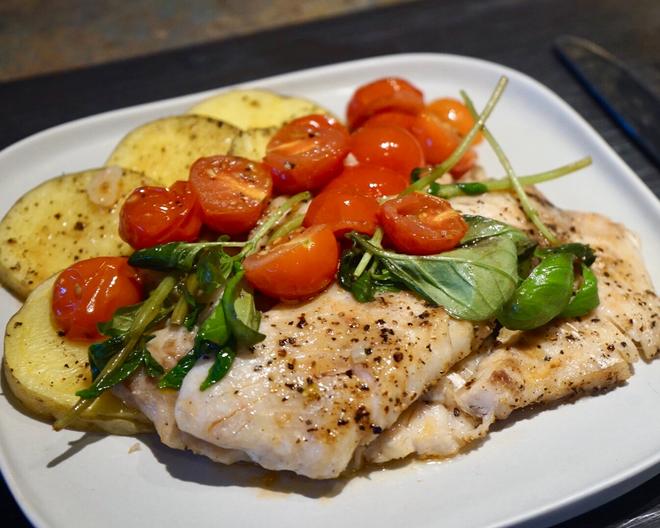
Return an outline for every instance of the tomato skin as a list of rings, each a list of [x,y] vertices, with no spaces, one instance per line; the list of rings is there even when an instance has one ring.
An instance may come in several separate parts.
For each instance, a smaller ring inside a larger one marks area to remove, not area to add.
[[[345,127],[332,118],[322,115],[311,115],[296,119],[284,125],[269,142],[264,162],[272,167],[272,174],[276,191],[281,194],[293,194],[307,190],[316,190],[322,187],[342,170],[344,159],[348,153],[348,133]]]
[[[415,120],[415,115],[413,114],[397,111],[386,111],[377,113],[370,117],[361,125],[362,127],[385,126],[397,126],[410,131],[412,125]]]
[[[469,149],[463,156],[456,165],[452,168],[450,172],[456,181],[461,178],[464,174],[474,167],[475,163],[476,163],[477,155],[473,149]]]
[[[429,112],[422,112],[416,116],[415,120],[411,128],[413,134],[421,145],[427,162],[431,164],[438,164],[448,158],[460,143],[460,139],[456,131],[448,124],[442,121],[436,116]]]
[[[244,260],[245,277],[256,289],[268,296],[285,300],[305,299],[319,292],[332,282],[337,270],[339,255],[338,244],[331,229],[324,225],[316,225],[299,232],[294,232],[263,251],[249,256]]]
[[[202,225],[201,211],[195,197],[192,193],[187,182],[177,181],[170,188],[150,186],[139,187],[132,192],[122,206],[120,212],[119,233],[122,239],[135,249],[140,249],[174,241],[184,241],[189,242],[197,239]]]
[[[324,192],[329,191],[337,191],[374,198],[399,194],[409,185],[409,180],[403,175],[385,167],[381,167],[369,165],[358,165],[350,167],[346,167],[340,175],[334,179],[324,188]]]
[[[315,225],[327,225],[333,232],[336,237],[341,237],[349,231],[355,231],[372,236],[378,224],[379,203],[375,198],[338,191],[329,190],[317,195],[312,201],[306,213],[303,224],[306,228]]]
[[[415,114],[421,110],[424,104],[422,92],[406,80],[399,78],[391,77],[377,80],[362,86],[357,89],[349,102],[347,110],[347,120],[349,129],[354,130],[370,117],[378,112],[391,110],[406,113]]]
[[[453,126],[461,136],[465,136],[476,123],[467,107],[459,100],[452,98],[441,98],[430,102],[426,109],[433,113],[443,121]],[[479,144],[483,139],[483,135],[479,132],[472,144]]]
[[[390,200],[382,204],[379,217],[385,234],[394,247],[402,253],[414,255],[425,255],[434,254],[454,248],[464,236],[468,228],[467,224],[460,214],[452,208],[447,200],[421,193],[414,193]]]
[[[425,162],[423,150],[419,143],[411,133],[399,127],[364,127],[354,132],[351,136],[350,151],[360,164],[374,165],[388,168],[403,175],[408,178],[414,168],[424,166]]]
[[[97,329],[97,324],[111,319],[116,309],[139,302],[142,298],[142,287],[135,269],[128,265],[127,259],[123,257],[98,257],[77,262],[62,271],[55,281],[51,305],[55,323],[65,334],[69,340],[96,340],[102,337]]]
[[[204,223],[216,231],[231,235],[237,235],[247,232],[256,225],[272,194],[272,180],[269,167],[261,163],[234,156],[212,156],[198,159],[191,167],[189,180],[191,188],[201,207]]]
[[[416,116],[415,121],[412,126],[412,132],[422,146],[426,160],[430,164],[439,164],[446,160],[454,151],[459,146],[461,139],[459,135],[451,125],[442,121],[434,114],[430,112],[422,112]],[[472,153],[463,156],[451,171],[453,175],[461,175],[474,165],[476,157],[473,151]]]

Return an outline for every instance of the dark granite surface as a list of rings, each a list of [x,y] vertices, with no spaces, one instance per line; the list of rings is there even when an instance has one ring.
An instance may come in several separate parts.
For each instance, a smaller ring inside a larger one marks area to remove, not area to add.
[[[660,2],[652,0],[622,2],[618,0],[529,1],[519,0],[495,0],[487,2],[424,1],[350,15],[345,17],[275,30],[148,57],[0,85],[0,98],[5,109],[0,135],[0,148],[44,128],[106,110],[198,91],[314,66],[371,56],[403,52],[446,52],[474,56],[499,62],[532,76],[556,92],[577,110],[606,140],[656,194],[660,196],[660,172],[634,145],[563,67],[552,51],[553,40],[560,34],[568,33],[592,39],[617,54],[658,89],[660,76]],[[660,477],[656,477],[635,490],[593,511],[561,524],[561,528],[595,527],[620,528],[660,526]],[[0,497],[7,526],[22,526],[26,523],[6,489]]]

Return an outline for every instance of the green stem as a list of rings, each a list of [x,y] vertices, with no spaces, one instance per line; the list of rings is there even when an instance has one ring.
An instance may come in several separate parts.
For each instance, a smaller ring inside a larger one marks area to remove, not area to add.
[[[254,234],[247,242],[237,257],[237,260],[240,261],[255,250],[258,243],[294,206],[303,201],[311,199],[312,196],[310,192],[306,191],[297,194],[289,198],[274,212],[270,214]]]
[[[110,359],[98,376],[96,382],[104,380],[124,363],[137,344],[141,337],[158,313],[159,309],[173,289],[176,283],[174,277],[168,276],[163,279],[155,290],[153,290],[136,315],[126,335],[130,336],[120,351]],[[94,402],[96,398],[81,398],[66,415],[54,422],[53,428],[58,431],[70,425]]]
[[[182,296],[181,294],[172,312],[170,323],[174,325],[182,325],[188,313],[188,302],[183,294]],[[195,273],[191,273],[186,279],[182,287],[187,289],[188,293],[194,294],[194,292],[197,288],[197,277]]]
[[[512,189],[512,185],[511,180],[507,177],[499,179],[491,179],[478,182],[471,182],[447,184],[439,184],[436,190],[430,194],[443,198],[448,199],[458,196],[475,195],[489,192],[504,191]],[[534,185],[556,179],[577,171],[591,165],[592,161],[591,157],[585,157],[575,162],[547,171],[526,176],[518,177],[517,179],[523,187]]]
[[[474,116],[476,121],[471,129],[451,155],[444,161],[435,167],[425,176],[408,186],[401,194],[402,196],[417,191],[423,190],[429,185],[442,176],[456,165],[471,146],[474,139],[489,117],[502,94],[509,80],[503,75],[499,80],[488,101],[482,113],[478,117]]]
[[[507,157],[494,137],[486,126],[482,126],[482,132],[497,156],[505,171],[513,188],[517,195],[523,210],[533,224],[551,245],[556,245],[558,241],[554,234],[545,225],[540,218],[537,210],[531,203],[522,185],[516,176],[510,163]],[[470,98],[465,91],[461,90],[461,95],[468,109],[474,118],[478,115],[475,108]]]
[[[276,229],[273,233],[268,240],[268,244],[277,239],[287,235],[302,225],[305,215],[303,214],[297,214],[292,217]]]
[[[372,257],[371,253],[365,252],[362,256],[360,261],[358,265],[354,271],[354,277],[358,278],[366,269]],[[383,231],[379,226],[376,230],[370,239],[371,243],[377,245],[375,246],[380,246],[383,236]]]

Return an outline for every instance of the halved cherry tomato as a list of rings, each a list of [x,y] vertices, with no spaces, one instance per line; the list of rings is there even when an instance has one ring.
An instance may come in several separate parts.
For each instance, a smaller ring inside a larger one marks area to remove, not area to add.
[[[406,80],[392,77],[377,80],[362,86],[357,89],[348,105],[347,112],[348,129],[353,130],[360,126],[363,122],[376,113],[387,110],[392,110],[406,113],[415,114],[423,108],[423,95],[421,91]]]
[[[427,107],[428,110],[439,117],[443,121],[450,124],[458,131],[461,136],[465,136],[476,123],[467,107],[459,100],[452,98],[442,98],[433,101]],[[478,133],[473,144],[478,144],[483,138],[481,133]]]
[[[123,257],[98,257],[77,262],[60,273],[55,282],[51,304],[55,323],[68,338],[74,340],[95,340],[101,337],[97,329],[97,324],[111,319],[116,309],[139,302],[142,298],[142,287],[135,269],[128,265],[127,259]]]
[[[381,205],[380,220],[384,231],[389,240],[396,249],[403,253],[415,255],[423,255],[434,254],[451,249],[458,244],[467,231],[468,227],[461,215],[453,209],[448,201],[430,195],[418,193],[414,193],[390,200]]]
[[[213,156],[198,159],[191,167],[189,181],[193,192],[200,204],[205,224],[216,231],[231,235],[245,233],[255,226],[272,194],[272,179],[269,166],[235,156]]]
[[[291,194],[307,190],[318,190],[342,170],[344,159],[348,153],[348,131],[334,119],[323,115],[309,115],[294,120],[282,127],[269,142],[264,162],[271,166],[276,192],[284,194]]]
[[[361,125],[362,127],[379,126],[397,126],[405,129],[409,131],[415,119],[415,114],[406,113],[398,111],[383,111],[375,114],[369,118]]]
[[[372,235],[377,227],[378,221],[379,203],[375,198],[338,191],[326,190],[313,199],[306,213],[303,223],[305,227],[324,224],[328,226],[337,237],[341,237],[346,233],[353,230],[363,234]]]
[[[346,167],[340,175],[334,179],[324,188],[324,192],[329,191],[337,191],[369,197],[376,198],[398,194],[408,186],[409,180],[401,174],[387,168],[369,165],[358,165],[350,167]]]
[[[351,136],[350,151],[359,163],[379,166],[388,168],[408,177],[414,168],[425,165],[423,150],[419,143],[411,133],[399,127],[367,127],[356,130]]]
[[[201,211],[195,197],[190,190],[188,182],[177,181],[170,188],[149,186],[140,187],[134,190],[125,201],[120,211],[119,231],[120,237],[135,249],[140,249],[174,241],[193,241],[197,239],[202,224]]]
[[[426,160],[429,164],[437,164],[446,160],[454,151],[459,146],[461,139],[455,129],[450,125],[439,119],[434,113],[424,111],[417,115],[412,126],[412,132],[422,146]],[[457,165],[461,165],[456,173],[463,173],[470,168],[474,163],[476,156],[473,154],[469,156],[464,155]],[[451,173],[454,174],[454,168]]]
[[[259,291],[269,296],[286,300],[307,298],[323,290],[334,278],[337,269],[339,254],[337,242],[330,228],[324,225],[316,225],[299,232],[295,232],[278,241],[271,247],[267,247],[264,251],[248,256],[243,263],[247,280]]]

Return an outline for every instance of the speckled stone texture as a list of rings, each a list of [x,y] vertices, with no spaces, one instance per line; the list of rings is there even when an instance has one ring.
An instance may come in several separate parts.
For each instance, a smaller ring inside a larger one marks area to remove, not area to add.
[[[402,3],[408,0],[193,0],[185,2],[172,0],[0,0],[0,81],[19,78],[153,53],[163,50],[210,41],[284,25],[293,24],[380,6]]]

